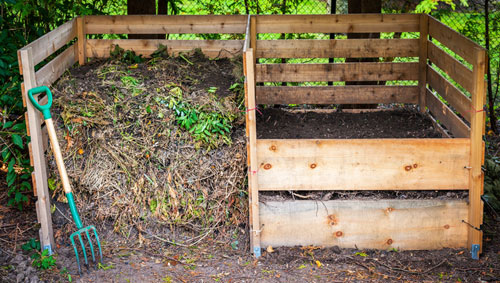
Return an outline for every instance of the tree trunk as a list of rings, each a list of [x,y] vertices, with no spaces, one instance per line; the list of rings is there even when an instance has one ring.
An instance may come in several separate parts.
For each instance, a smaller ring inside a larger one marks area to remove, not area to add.
[[[348,14],[363,13],[381,13],[381,0],[348,0]],[[349,39],[376,38],[380,38],[380,33],[347,33],[348,40]],[[369,109],[376,108],[378,104],[359,104],[357,105],[343,105],[342,108],[353,109],[351,108],[364,109]],[[346,58],[346,62],[377,62],[379,58]],[[377,85],[380,83],[377,81],[365,81],[361,82],[346,82],[346,85]]]
[[[127,0],[127,15],[156,15],[156,0]],[[128,37],[130,39],[165,39],[165,34],[129,34]],[[160,7],[167,4],[160,4],[167,1],[165,0],[160,0],[159,3]]]
[[[494,133],[498,135],[497,119],[494,107],[496,97],[493,93],[492,80],[491,65],[490,58],[490,45],[489,22],[489,0],[485,0],[485,46],[488,51],[487,66],[487,83],[488,109],[490,121],[490,126]]]

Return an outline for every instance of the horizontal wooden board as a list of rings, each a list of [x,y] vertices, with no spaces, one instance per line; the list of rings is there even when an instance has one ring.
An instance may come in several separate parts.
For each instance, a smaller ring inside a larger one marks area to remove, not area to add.
[[[427,88],[426,94],[426,98],[427,106],[432,115],[443,125],[445,126],[447,130],[451,132],[455,137],[462,138],[470,138],[470,129],[456,114],[428,89]]]
[[[256,86],[256,96],[257,104],[361,104],[384,103],[417,103],[418,97],[418,86],[357,86],[310,86],[306,87],[294,86]]]
[[[475,47],[483,48],[471,40],[432,17],[429,15],[429,35],[440,42],[447,47],[460,56],[468,62],[473,64],[473,51]]]
[[[398,250],[429,250],[447,248],[464,248],[467,244],[467,225],[462,220],[468,222],[468,206],[465,201],[457,200],[402,200],[385,199],[381,200],[348,200],[312,201],[305,200],[280,202],[276,201],[260,203],[260,219],[262,227],[261,242],[263,247],[270,246],[274,247],[287,246],[305,246],[309,245],[326,247],[337,246],[343,248],[374,249],[389,250],[394,248]]]
[[[23,49],[32,48],[33,58],[33,64],[36,65],[65,45],[70,41],[76,37],[77,28],[75,18],[74,20],[69,21],[53,30],[34,41],[22,48]]]
[[[117,45],[126,50],[133,50],[137,55],[149,56],[159,48],[160,44],[168,47],[168,53],[177,55],[180,52],[186,52],[198,48],[200,48],[207,57],[214,58],[218,57],[221,58],[231,57],[242,54],[243,44],[244,44],[243,40],[156,40],[136,39],[114,40],[88,39],[86,46],[86,55],[89,57],[105,58],[110,56],[110,51],[113,45]]]
[[[261,15],[257,16],[257,33],[355,33],[378,32],[419,32],[419,14],[359,14],[353,15],[349,15]]]
[[[468,91],[471,92],[473,87],[472,79],[473,75],[471,70],[454,58],[438,47],[432,42],[428,41],[428,56],[429,60],[451,77],[455,81],[463,87]]]
[[[55,82],[61,75],[77,61],[77,55],[78,49],[77,44],[73,44],[43,67],[36,72],[36,77],[37,85],[44,85],[48,86]]]
[[[302,82],[325,81],[376,81],[399,80],[418,80],[418,63],[364,63],[346,63],[324,64],[260,64],[256,65],[256,82]]]
[[[258,40],[256,54],[258,58],[345,58],[388,57],[418,57],[418,39],[370,39],[324,40],[303,40]]]
[[[470,122],[471,111],[472,107],[471,100],[457,88],[442,76],[435,70],[431,66],[427,65],[427,80],[430,87],[436,91],[454,108],[468,121]]]
[[[97,16],[85,16],[86,34],[163,34],[172,33],[176,34],[195,33],[237,33],[244,34],[247,21],[247,15],[124,15],[108,16],[101,15]]]
[[[282,190],[458,190],[468,189],[469,184],[469,172],[465,167],[469,166],[470,139],[363,139],[333,140],[297,139],[277,140],[259,139],[257,143],[257,155],[259,167],[257,174],[258,178],[259,190],[265,191]]]

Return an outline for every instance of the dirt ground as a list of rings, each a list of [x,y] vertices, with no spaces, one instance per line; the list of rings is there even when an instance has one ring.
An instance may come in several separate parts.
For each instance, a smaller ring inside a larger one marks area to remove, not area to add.
[[[6,197],[2,190],[0,207],[2,214],[0,221],[0,282],[69,282],[68,273],[72,282],[498,282],[500,278],[500,222],[492,220],[492,214],[486,211],[484,250],[480,260],[472,260],[468,251],[447,249],[435,251],[385,251],[311,247],[269,248],[258,261],[250,255],[246,243],[248,239],[244,237],[226,242],[219,242],[209,238],[201,245],[194,247],[182,247],[169,244],[145,246],[120,246],[120,242],[108,242],[108,235],[103,235],[103,243],[104,261],[100,268],[91,267],[79,276],[73,253],[66,239],[60,237],[57,244],[56,267],[46,271],[38,271],[30,267],[31,260],[18,246],[32,237],[36,237],[37,231],[33,206],[21,212],[6,206]]]

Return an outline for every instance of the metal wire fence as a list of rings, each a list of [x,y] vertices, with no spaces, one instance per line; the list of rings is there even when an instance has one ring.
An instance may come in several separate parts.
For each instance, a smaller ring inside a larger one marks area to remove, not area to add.
[[[452,28],[476,42],[489,50],[488,94],[492,94],[493,101],[497,98],[499,90],[500,62],[500,0],[468,0],[468,7],[457,3],[454,10],[447,4],[440,4],[438,9],[431,14]],[[168,14],[195,14],[199,15],[208,14],[334,14],[346,14],[348,10],[348,0],[228,0],[224,1],[202,0],[166,0]],[[421,0],[408,0],[404,1],[392,0],[382,0],[382,13],[411,13]],[[328,39],[331,35],[318,33],[319,34],[259,34],[259,39]],[[168,39],[236,39],[242,35],[220,35],[170,34]],[[408,38],[418,37],[418,33],[404,33],[400,34],[388,33],[382,33],[381,38],[391,38],[395,37]],[[327,62],[329,59],[290,59],[290,63],[308,62],[321,63]],[[415,58],[395,58],[395,61],[410,61]],[[340,39],[347,38],[346,34],[336,34],[335,38]],[[334,62],[344,62],[345,58],[336,58]]]

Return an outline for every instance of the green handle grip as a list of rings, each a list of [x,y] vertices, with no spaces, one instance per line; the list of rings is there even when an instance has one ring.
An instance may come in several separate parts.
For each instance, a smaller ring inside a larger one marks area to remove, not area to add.
[[[33,106],[41,112],[45,120],[51,119],[50,109],[52,105],[52,94],[50,90],[47,86],[39,86],[41,87],[36,87],[29,90],[28,92],[28,96]],[[44,105],[40,105],[36,99],[33,96],[42,93],[46,93],[48,99],[46,104]]]

